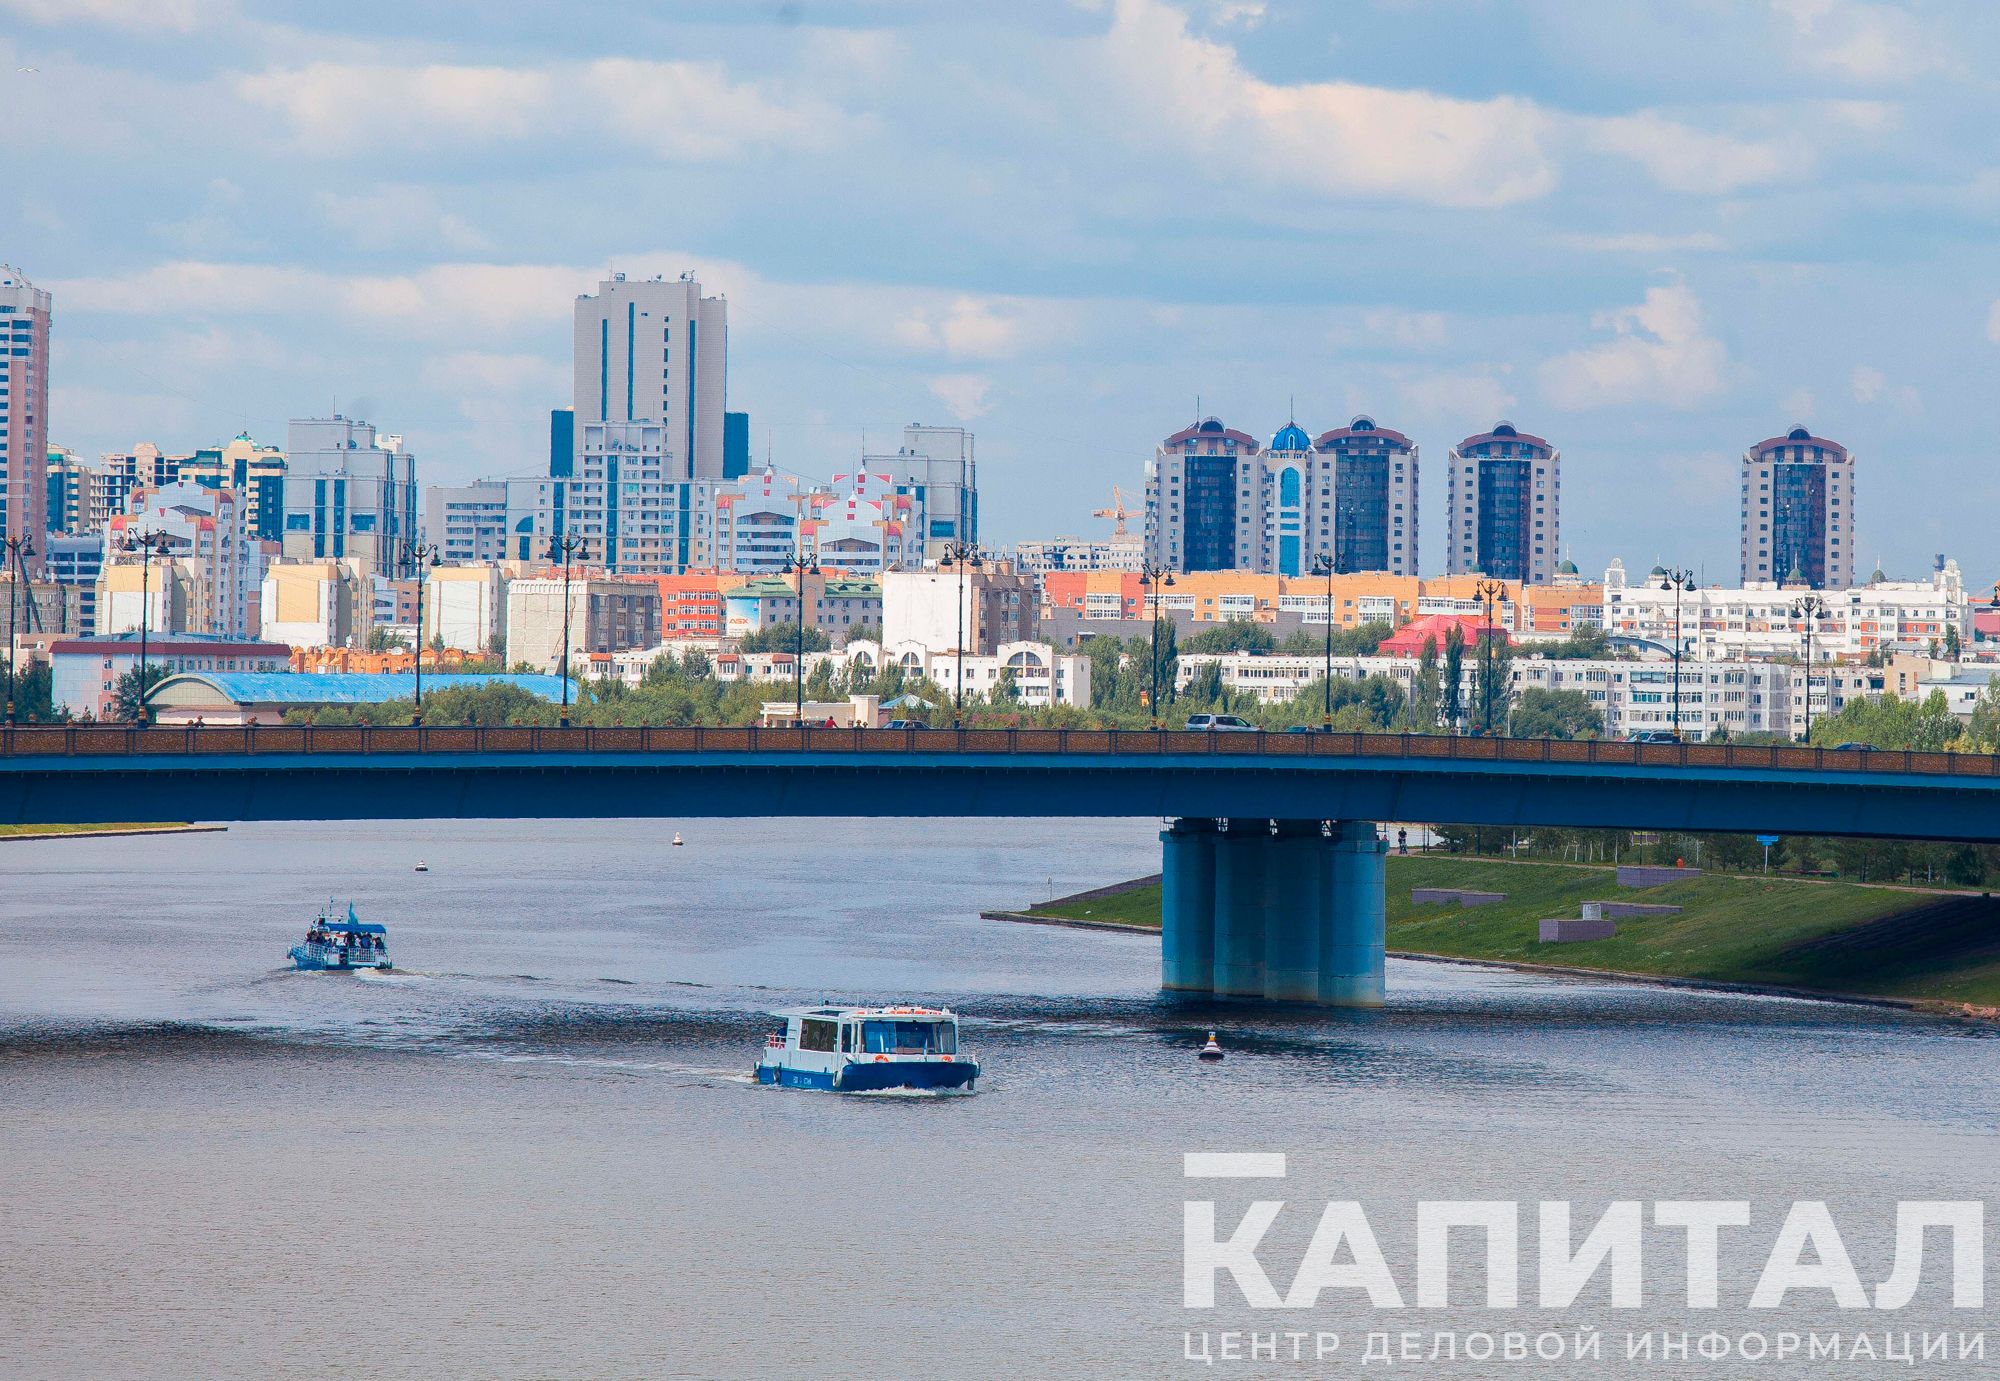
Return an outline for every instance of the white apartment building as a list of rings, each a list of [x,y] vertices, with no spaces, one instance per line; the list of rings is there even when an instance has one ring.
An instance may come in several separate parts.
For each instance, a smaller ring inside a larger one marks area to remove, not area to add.
[[[1036,577],[1059,571],[1141,570],[1145,559],[1144,538],[1136,533],[1105,539],[1083,539],[1068,537],[1018,543],[1013,551],[1016,568]]]
[[[372,577],[362,571],[357,557],[338,560],[279,562],[268,567],[262,584],[260,602],[261,633],[265,638],[298,648],[365,647],[373,624]]]
[[[1802,425],[1753,446],[1742,455],[1740,490],[1740,583],[1800,584],[1815,590],[1842,590],[1855,584],[1855,467],[1853,454],[1838,443],[1816,435]]]
[[[808,481],[768,465],[762,470],[734,479],[707,478],[695,480],[694,534],[691,561],[693,569],[768,574],[780,572],[800,549],[800,528],[815,493]]]
[[[950,696],[956,695],[962,665],[965,696],[992,696],[1010,682],[1022,707],[1039,708],[1057,704],[1088,707],[1091,693],[1090,662],[1087,656],[1060,653],[1047,643],[1022,641],[1001,643],[991,654],[955,653],[913,642],[879,643],[854,639],[842,650],[841,657],[861,675],[872,676],[889,666],[899,666],[907,678],[926,678]]]
[[[860,473],[877,477],[881,487],[876,496],[892,495],[907,524],[908,564],[940,558],[948,544],[978,542],[977,472],[974,434],[960,427],[941,427],[912,423],[904,428],[901,444],[894,452],[864,453],[859,464]],[[837,489],[846,477],[836,476],[834,483]]]
[[[568,595],[568,645],[572,674],[588,655],[659,646],[661,639],[661,595],[655,583],[608,579],[575,572],[567,583],[559,575],[514,579],[506,587],[507,661],[511,664],[524,661],[538,671],[560,672],[564,653],[565,591]]]
[[[1971,643],[1971,606],[1957,562],[1948,559],[1926,580],[1873,580],[1869,584],[1814,591],[1758,581],[1740,588],[1699,588],[1681,592],[1679,603],[1683,652],[1709,661],[1737,658],[1804,658],[1806,622],[1802,601],[1811,597],[1822,605],[1811,630],[1813,661],[1862,659],[1874,654],[1921,653],[1944,648],[1954,630],[1961,644]],[[1644,580],[1630,580],[1621,561],[1614,561],[1605,573],[1603,626],[1608,634],[1646,640],[1669,652],[1675,638],[1675,595],[1658,569]]]
[[[432,486],[425,490],[423,540],[438,548],[439,559],[446,564],[500,561],[511,557],[506,548],[508,502],[508,481],[488,479],[461,486]]]
[[[49,292],[37,288],[17,269],[0,263],[0,539],[28,539],[39,549],[48,528],[47,486],[49,359],[52,301]],[[29,576],[38,576],[43,568],[40,556],[27,559]]]
[[[422,614],[422,641],[426,647],[442,642],[443,646],[471,653],[485,653],[506,631],[506,581],[500,567],[491,563],[443,565],[427,573]]]
[[[283,496],[284,523],[283,554],[288,560],[357,559],[366,574],[388,578],[410,574],[402,550],[418,538],[415,462],[400,436],[377,432],[372,424],[337,415],[328,419],[296,419],[290,422]]]
[[[1560,454],[1546,439],[1522,433],[1509,422],[1500,421],[1488,432],[1468,437],[1452,448],[1447,457],[1447,572],[1453,574],[1477,572],[1493,578],[1535,584],[1552,581],[1560,558]]]
[[[144,601],[146,626],[236,638],[259,636],[261,588],[269,555],[267,545],[251,537],[241,516],[242,496],[234,489],[210,489],[188,480],[156,490],[136,489],[128,499],[128,512],[109,519],[95,603],[97,632],[106,636],[140,628]],[[168,551],[145,558],[130,545],[147,537],[164,538]]]

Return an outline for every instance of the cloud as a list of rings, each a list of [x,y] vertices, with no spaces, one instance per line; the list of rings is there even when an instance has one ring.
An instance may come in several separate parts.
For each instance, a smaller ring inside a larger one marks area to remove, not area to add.
[[[1649,288],[1641,305],[1594,316],[1594,327],[1615,331],[1614,340],[1545,361],[1538,374],[1543,393],[1556,407],[1572,410],[1648,404],[1691,408],[1721,392],[1727,357],[1723,343],[1705,333],[1700,303],[1685,284],[1676,283]]]
[[[894,337],[909,348],[941,352],[956,357],[992,359],[1014,355],[1024,346],[1030,318],[1025,303],[1004,298],[957,295],[944,304],[913,304],[897,320]]]
[[[1501,380],[1489,374],[1468,372],[1442,372],[1409,376],[1397,380],[1395,386],[1398,399],[1403,408],[1423,419],[1473,419],[1476,426],[1486,426],[1512,409],[1518,399]]]
[[[1886,377],[1881,370],[1868,366],[1856,365],[1851,373],[1850,390],[1855,401],[1865,404],[1874,402],[1881,394],[1886,384]]]
[[[961,422],[969,422],[990,410],[988,396],[992,381],[985,375],[968,373],[933,376],[926,381],[929,391],[944,403]]]
[[[1585,145],[1601,152],[1625,157],[1639,164],[1660,187],[1684,193],[1718,195],[1803,175],[1810,169],[1813,154],[1802,142],[1749,141],[1697,130],[1651,111],[1617,117],[1578,117]]]
[[[1729,244],[1721,237],[1711,232],[1696,232],[1681,234],[1667,234],[1652,232],[1631,232],[1594,235],[1573,233],[1557,236],[1558,242],[1569,248],[1589,252],[1659,255],[1681,253],[1725,251]]]
[[[502,144],[538,139],[560,141],[607,134],[673,161],[716,161],[763,148],[827,149],[859,124],[826,100],[768,83],[732,81],[726,68],[717,62],[606,60],[541,68],[320,62],[248,75],[237,80],[236,90],[244,101],[282,116],[300,146],[331,154],[413,145]]]
[[[351,192],[319,191],[311,199],[325,223],[358,249],[375,250],[417,247],[428,249],[442,248],[459,254],[492,249],[490,238],[462,217],[444,210],[432,191],[422,186],[385,186]]]
[[[1124,83],[1129,128],[1190,148],[1209,161],[1213,172],[1234,175],[1247,165],[1269,181],[1324,193],[1398,198],[1445,206],[1494,207],[1539,197],[1555,186],[1556,172],[1543,146],[1550,120],[1531,102],[1511,97],[1471,100],[1336,81],[1283,85],[1261,81],[1244,68],[1233,48],[1191,35],[1185,14],[1158,0],[1119,0],[1103,48],[1105,74]]]
[[[137,33],[168,32],[190,32],[236,12],[232,0],[0,0],[0,10],[32,23],[48,25],[85,25]]]
[[[1801,64],[1810,70],[1865,82],[1888,83],[1910,81],[1932,72],[1954,70],[1958,65],[1947,40],[1910,13],[1864,0],[1771,0],[1777,13],[1791,21],[1795,52]]]
[[[549,400],[566,397],[572,377],[568,364],[530,353],[463,351],[432,357],[424,362],[420,375],[422,385],[456,401],[461,414],[473,421],[491,421],[497,416],[524,418],[545,416]]]

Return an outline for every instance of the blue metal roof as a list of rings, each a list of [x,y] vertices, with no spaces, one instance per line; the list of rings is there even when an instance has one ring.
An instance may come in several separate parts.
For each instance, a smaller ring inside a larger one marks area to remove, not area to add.
[[[371,704],[415,697],[415,675],[409,673],[195,672],[172,677],[152,692],[156,699],[173,683],[198,682],[208,685],[225,698],[237,704]],[[551,702],[562,698],[563,679],[556,675],[435,673],[423,677],[427,694],[460,687],[500,683],[513,685]],[[571,699],[577,698],[573,684]]]
[[[366,923],[342,920],[322,923],[321,929],[338,933],[386,934],[386,927],[378,923]]]

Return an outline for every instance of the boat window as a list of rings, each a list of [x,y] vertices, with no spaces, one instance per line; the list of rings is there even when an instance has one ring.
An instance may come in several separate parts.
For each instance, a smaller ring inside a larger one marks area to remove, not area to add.
[[[855,1048],[855,1027],[853,1023],[842,1023],[840,1030],[840,1048],[842,1052],[852,1052]]]
[[[956,1032],[951,1023],[927,1021],[868,1021],[863,1023],[864,1050],[869,1054],[923,1054],[938,1053],[955,1054],[957,1049]]]
[[[837,1024],[830,1021],[807,1019],[802,1021],[798,1048],[803,1051],[832,1052],[836,1047]]]

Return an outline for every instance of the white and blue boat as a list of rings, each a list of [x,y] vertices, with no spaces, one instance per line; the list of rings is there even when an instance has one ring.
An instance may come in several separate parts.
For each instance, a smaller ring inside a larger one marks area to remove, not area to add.
[[[947,1009],[912,1006],[870,1007],[825,1006],[779,1010],[772,1015],[784,1019],[784,1028],[771,1033],[754,1072],[760,1084],[844,1092],[908,1090],[973,1092],[980,1066],[960,1047],[957,1015]]]
[[[311,925],[303,942],[289,950],[289,957],[297,969],[319,971],[385,970],[394,967],[386,951],[386,928],[380,924],[360,922],[351,903],[343,920],[335,916],[330,902]]]

